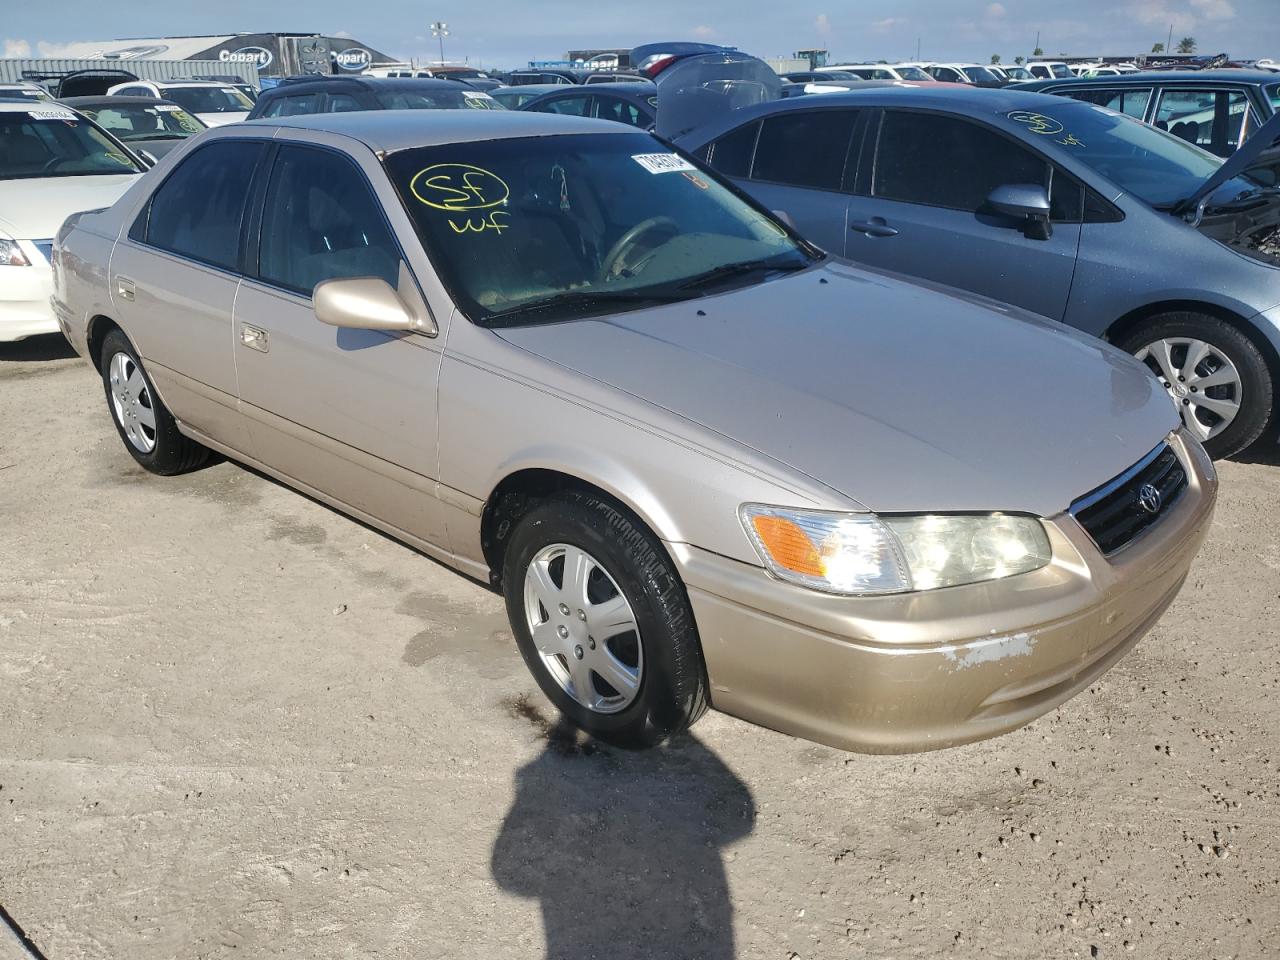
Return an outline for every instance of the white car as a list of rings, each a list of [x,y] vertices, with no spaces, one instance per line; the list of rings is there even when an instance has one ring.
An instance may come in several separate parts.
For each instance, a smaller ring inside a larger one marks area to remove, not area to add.
[[[79,212],[110,207],[147,169],[135,155],[86,117],[58,103],[0,101],[0,343],[60,331],[49,301],[53,290],[50,260],[53,238],[67,217]]]
[[[922,68],[909,64],[851,64],[847,65],[819,67],[816,72],[844,72],[851,73],[860,78],[866,80],[913,81],[928,81],[933,80]]]
[[[31,82],[22,81],[15,83],[0,83],[0,100],[12,99],[30,101],[49,101],[54,99],[47,90],[39,85]]]
[[[1069,79],[1075,76],[1068,64],[1060,61],[1039,61],[1026,64],[1027,69],[1031,72],[1036,79]]]
[[[138,80],[112,86],[107,91],[108,95],[137,96],[168,100],[176,103],[211,127],[245,120],[253,106],[252,101],[233,85],[215,81],[180,80],[175,81]]]

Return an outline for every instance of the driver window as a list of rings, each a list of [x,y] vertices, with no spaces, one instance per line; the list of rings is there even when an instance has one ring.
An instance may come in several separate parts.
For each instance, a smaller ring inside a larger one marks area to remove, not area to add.
[[[259,277],[270,283],[309,297],[318,282],[337,278],[378,277],[393,286],[397,285],[401,254],[388,229],[380,206],[360,172],[347,159],[324,150],[288,146],[281,149],[274,166],[263,209],[259,256]]]

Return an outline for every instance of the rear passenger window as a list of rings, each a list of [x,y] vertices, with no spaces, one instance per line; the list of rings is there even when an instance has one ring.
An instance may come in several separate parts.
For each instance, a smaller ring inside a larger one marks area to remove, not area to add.
[[[281,97],[272,101],[262,113],[262,117],[283,117],[315,113],[315,94],[294,96]]]
[[[355,98],[348,94],[329,94],[327,109],[328,112],[352,112],[361,111],[363,108]]]
[[[707,160],[712,169],[728,177],[744,178],[748,177],[761,123],[757,121],[745,125],[719,139],[712,144]]]
[[[857,110],[812,110],[773,115],[764,119],[755,153],[751,179],[826,190],[840,190],[857,114]]]
[[[378,277],[396,286],[401,257],[384,219],[380,205],[359,170],[347,159],[324,150],[287,146],[279,151],[268,186],[262,218],[259,252],[259,276],[267,282],[309,296],[319,282],[335,278]]]
[[[998,186],[1010,184],[1048,184],[1049,167],[1046,161],[1009,139],[974,124],[947,116],[891,111],[884,114],[873,180],[873,194],[881,198],[975,212],[982,208],[991,192]]]
[[[560,98],[547,103],[540,108],[541,112],[588,117],[590,102],[590,95],[583,95]]]
[[[1143,118],[1152,94],[1152,88],[1092,88],[1073,90],[1058,90],[1052,92],[1077,100],[1103,106],[1139,119]]]
[[[200,148],[183,160],[153,195],[150,203],[143,240],[149,244],[195,260],[231,270],[238,270],[241,227],[252,175],[263,148],[261,142],[221,141]]]

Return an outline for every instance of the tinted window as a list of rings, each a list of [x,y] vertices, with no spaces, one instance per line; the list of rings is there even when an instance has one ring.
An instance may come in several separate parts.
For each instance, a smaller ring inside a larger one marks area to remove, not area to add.
[[[263,148],[261,144],[239,141],[224,141],[202,147],[181,162],[155,193],[150,204],[145,238],[147,243],[199,261],[232,270],[238,269],[241,227],[253,171]]]
[[[315,113],[315,94],[302,95],[275,98],[264,109],[261,116],[266,117],[283,117]]]
[[[1152,94],[1152,88],[1102,88],[1080,89],[1060,89],[1055,92],[1073,99],[1106,107],[1140,119],[1145,116],[1146,109]]]
[[[343,93],[328,95],[327,112],[350,112],[361,111],[363,108],[359,102],[353,96]]]
[[[138,173],[142,170],[121,148],[90,121],[60,105],[32,102],[23,110],[0,112],[0,181],[8,179],[111,175]]]
[[[602,96],[597,98],[596,116],[601,119],[609,120],[643,128],[649,126],[650,121],[639,109],[629,102],[613,97]]]
[[[713,144],[707,161],[711,167],[725,176],[744,178],[748,176],[760,126],[758,121],[745,125],[719,139]]]
[[[177,103],[192,113],[249,112],[254,104],[238,90],[228,86],[216,86],[200,87],[170,87],[165,90],[165,98]]]
[[[546,112],[558,114],[578,116],[587,116],[590,98],[587,94],[579,96],[573,96],[556,99],[542,105],[538,108],[540,112]]]
[[[753,179],[828,190],[840,190],[857,111],[852,110],[814,111],[777,114],[764,119],[751,173]]]
[[[1047,162],[1016,143],[982,127],[953,117],[890,111],[884,115],[873,182],[873,194],[883,198],[977,212],[997,186],[1011,184],[1039,184],[1049,187]]]
[[[396,90],[379,89],[377,99],[384,109],[466,109],[469,105],[460,84],[458,88],[412,87]]]
[[[260,237],[259,276],[269,282],[306,295],[321,281],[335,278],[378,277],[396,286],[401,257],[387,227],[379,205],[362,174],[347,159],[327,151],[285,146],[277,156],[265,200]]]

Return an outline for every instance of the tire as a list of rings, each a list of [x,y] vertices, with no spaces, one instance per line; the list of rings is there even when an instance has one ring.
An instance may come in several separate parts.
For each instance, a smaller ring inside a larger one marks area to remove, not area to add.
[[[685,589],[664,549],[640,521],[600,496],[569,490],[539,502],[523,515],[509,535],[503,563],[503,589],[511,627],[524,660],[546,696],[571,722],[599,740],[630,748],[652,747],[685,730],[709,708],[708,685],[696,627]],[[588,676],[585,693],[579,688],[584,669]],[[570,566],[587,576],[570,576]]]
[[[1117,341],[1115,345],[1139,357],[1165,385],[1187,426],[1214,459],[1226,458],[1244,450],[1264,435],[1273,420],[1275,407],[1275,382],[1267,361],[1256,345],[1235,326],[1218,318],[1204,314],[1178,311],[1155,316]],[[1196,384],[1212,376],[1215,382],[1202,391]],[[1219,411],[1229,412],[1232,401],[1239,405],[1233,416],[1223,416]],[[1167,357],[1162,357],[1161,343],[1169,346]],[[1189,361],[1200,359],[1189,368]],[[1199,345],[1209,348],[1206,354]]]
[[[160,399],[135,350],[123,332],[113,329],[105,338],[101,354],[101,372],[109,412],[126,449],[143,468],[152,473],[166,476],[184,473],[203,465],[211,457],[208,449],[180,433],[173,417]]]

